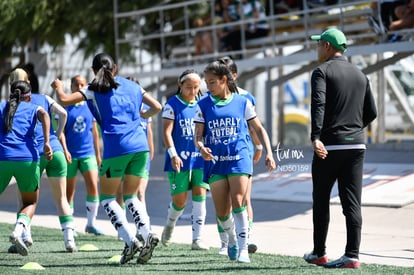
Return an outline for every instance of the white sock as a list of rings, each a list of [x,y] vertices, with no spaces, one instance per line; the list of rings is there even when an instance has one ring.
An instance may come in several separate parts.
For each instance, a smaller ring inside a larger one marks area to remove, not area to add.
[[[101,201],[101,205],[102,205],[110,220],[115,229],[118,231],[118,236],[122,238],[127,244],[129,244],[133,241],[134,237],[134,235],[130,228],[129,228],[127,219],[126,218],[125,213],[116,201],[114,196],[114,198],[109,198]]]
[[[86,201],[86,205],[87,221],[87,226],[94,226],[96,219],[99,207],[99,202],[97,201],[92,202],[88,201]]]
[[[228,238],[228,245],[229,247],[233,246],[237,243],[237,239],[235,229],[235,225],[233,216],[230,212],[229,218],[224,221],[218,219],[220,225],[223,229],[226,234],[227,232]]]
[[[193,241],[196,240],[201,240],[202,238],[205,223],[206,211],[206,207],[205,200],[201,202],[195,201],[193,199],[192,204],[193,208],[192,209],[192,220],[191,218],[192,223],[192,227]]]
[[[253,229],[253,221],[251,220],[249,220],[248,233],[248,237],[249,243],[252,239]]]
[[[246,207],[245,209],[237,213],[233,212],[236,230],[239,249],[239,251],[246,250],[247,250],[248,240],[248,231],[249,225],[247,212]]]
[[[68,222],[61,223],[61,227],[64,235],[64,240],[67,241],[69,240],[74,241],[74,222],[72,221],[66,221]]]
[[[18,217],[15,224],[14,232],[17,236],[21,236],[22,237],[24,233],[29,226],[29,221],[26,219],[29,217],[25,216],[23,217]]]
[[[217,220],[217,228],[219,235],[219,236],[221,243],[221,247],[227,247],[228,245],[229,239],[228,235],[221,226],[219,222]]]
[[[168,215],[167,219],[166,226],[173,227],[174,227],[178,219],[182,214],[184,212],[184,208],[180,210],[176,210],[174,207],[172,202],[171,201],[168,210]]]
[[[134,220],[136,226],[136,230],[141,234],[145,241],[147,239],[150,232],[151,232],[150,223],[150,218],[148,214],[145,206],[142,202],[138,200],[137,196],[132,196],[132,197],[125,199],[125,203],[126,207],[130,212],[131,213]]]
[[[29,224],[25,227],[25,231],[24,229],[22,236],[24,240],[29,239],[31,239],[31,224]]]

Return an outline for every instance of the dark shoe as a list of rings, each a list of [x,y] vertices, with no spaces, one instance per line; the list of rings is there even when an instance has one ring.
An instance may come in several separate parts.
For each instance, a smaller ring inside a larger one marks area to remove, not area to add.
[[[328,258],[326,255],[320,256],[320,257],[312,252],[310,253],[304,254],[303,258],[307,263],[314,264],[320,266],[322,266],[328,263]]]
[[[122,253],[122,256],[120,262],[121,264],[125,264],[126,263],[132,259],[136,253],[142,249],[142,247],[140,243],[137,239],[133,238],[135,239],[129,245],[125,244],[125,247]]]
[[[329,262],[324,265],[325,268],[358,268],[360,267],[360,263],[358,259],[354,258],[351,258],[344,255],[340,258],[336,260]]]
[[[142,249],[137,259],[137,263],[140,264],[144,264],[148,262],[151,259],[153,252],[159,241],[159,238],[155,235],[156,234],[150,233],[147,238],[145,246]]]

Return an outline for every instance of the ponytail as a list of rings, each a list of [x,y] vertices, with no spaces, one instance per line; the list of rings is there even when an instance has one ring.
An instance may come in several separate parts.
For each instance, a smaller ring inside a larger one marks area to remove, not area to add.
[[[6,105],[5,112],[4,130],[7,133],[12,131],[13,121],[17,108],[21,101],[21,98],[24,98],[30,96],[31,92],[31,86],[25,81],[14,81],[11,86],[11,90],[9,98],[9,100]]]
[[[89,90],[99,93],[106,93],[110,90],[118,87],[120,85],[114,80],[113,70],[115,66],[113,59],[110,55],[104,53],[100,53],[95,56],[93,60],[92,68],[95,73],[95,77],[92,82],[89,86]]]

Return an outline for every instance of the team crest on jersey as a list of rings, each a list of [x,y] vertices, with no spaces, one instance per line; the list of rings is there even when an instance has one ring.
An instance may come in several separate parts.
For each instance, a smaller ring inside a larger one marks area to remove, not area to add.
[[[86,124],[85,120],[83,116],[78,116],[75,121],[75,124],[74,122],[73,128],[75,132],[80,133],[84,132],[86,128]]]

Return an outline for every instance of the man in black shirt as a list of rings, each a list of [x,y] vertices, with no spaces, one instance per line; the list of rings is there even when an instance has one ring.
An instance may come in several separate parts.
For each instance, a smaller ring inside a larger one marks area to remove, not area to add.
[[[314,150],[312,166],[313,194],[313,252],[303,255],[306,262],[330,268],[356,268],[360,267],[359,256],[359,249],[361,238],[362,217],[361,212],[361,202],[363,165],[366,146],[364,128],[377,117],[377,113],[375,104],[367,77],[354,65],[347,61],[343,54],[347,48],[347,41],[345,36],[339,29],[331,28],[321,34],[311,36],[312,40],[318,41],[318,59],[321,64],[313,71],[311,79],[311,139]],[[344,255],[339,259],[329,262],[326,253],[326,241],[330,216],[329,207],[331,190],[337,180],[339,195],[346,222],[347,242]]]

